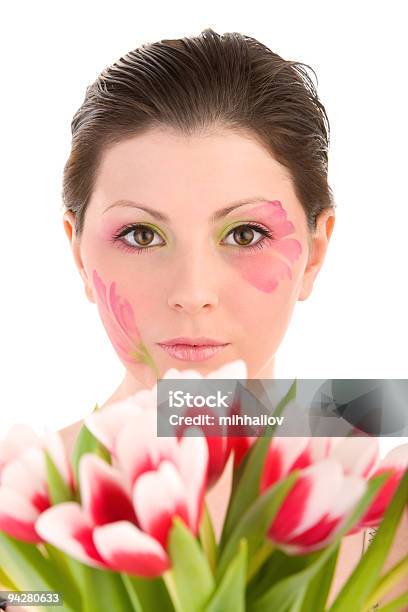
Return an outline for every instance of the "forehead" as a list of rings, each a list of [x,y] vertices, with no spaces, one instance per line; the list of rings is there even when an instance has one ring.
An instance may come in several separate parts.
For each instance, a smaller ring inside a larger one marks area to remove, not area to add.
[[[107,207],[117,200],[135,200],[163,212],[171,218],[183,218],[190,213],[194,219],[208,219],[213,212],[235,201],[261,195],[267,199],[280,199],[288,212],[295,214],[300,205],[297,201],[289,171],[275,159],[262,145],[249,135],[228,130],[220,130],[189,136],[165,129],[153,129],[141,135],[133,136],[111,146],[104,151],[97,175],[89,207],[91,214],[102,214]]]

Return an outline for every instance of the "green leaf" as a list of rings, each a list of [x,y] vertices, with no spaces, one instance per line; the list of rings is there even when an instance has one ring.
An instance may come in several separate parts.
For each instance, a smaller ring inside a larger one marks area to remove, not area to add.
[[[280,480],[262,494],[246,511],[235,527],[226,543],[219,560],[217,571],[218,580],[236,552],[239,542],[243,538],[247,539],[248,546],[248,556],[251,560],[267,537],[267,531],[278,510],[298,477],[299,471],[297,470],[290,474],[287,478]]]
[[[133,610],[136,612],[144,612],[138,595],[135,587],[130,581],[130,576],[124,573],[121,573],[122,580],[125,587],[130,600],[132,604]]]
[[[66,588],[73,592],[76,600],[79,601],[81,597],[79,589],[80,585],[77,574],[76,575],[74,564],[78,562],[54,546],[46,542],[39,545],[40,550],[44,550],[45,556],[51,562],[54,571],[59,571],[65,578],[67,587]]]
[[[140,612],[133,606],[120,574],[109,570],[104,570],[86,565],[81,563],[81,572],[82,576],[81,587],[81,592],[83,596],[83,607],[82,612],[100,612],[103,610],[111,610],[117,612],[129,612],[133,611]]]
[[[408,500],[408,468],[407,468],[391,501],[384,515],[376,534],[369,547],[345,584],[331,607],[330,612],[341,612],[349,610],[353,607],[360,609],[374,587],[380,575],[383,566],[385,562],[400,520]]]
[[[162,577],[154,578],[142,578],[122,573],[121,575],[123,580],[127,587],[128,593],[133,592],[136,596],[141,606],[140,610],[148,612],[150,610],[164,612],[174,612],[174,607],[172,603],[168,592]],[[136,610],[138,609],[134,606]]]
[[[256,577],[256,580],[252,580],[247,587],[247,596],[250,602],[256,600],[275,584],[288,576],[299,572],[315,561],[319,553],[311,553],[304,555],[289,555],[279,549],[275,549],[270,558],[264,563]]]
[[[365,493],[357,504],[354,510],[338,531],[331,544],[315,555],[315,560],[304,569],[299,572],[287,577],[275,584],[260,597],[255,600],[248,608],[249,612],[286,612],[287,608],[295,603],[299,606],[298,597],[299,592],[304,590],[322,567],[329,559],[338,545],[341,539],[358,521],[372,501],[380,486],[384,483],[386,476],[380,475],[369,482]],[[349,607],[347,612],[355,608]]]
[[[45,451],[45,456],[47,475],[47,481],[50,500],[52,505],[74,500],[75,496],[73,492],[68,484],[58,470],[53,460],[48,451]]]
[[[18,588],[18,590],[47,590],[61,592],[63,597],[66,612],[78,612],[82,607],[75,591],[72,590],[70,580],[43,556],[36,545],[20,541],[5,534],[0,531],[0,556],[4,570],[9,578]],[[54,607],[45,607],[44,610],[54,610]]]
[[[169,589],[174,584],[174,591],[170,593],[176,609],[180,612],[201,612],[203,606],[207,601],[212,592],[215,585],[214,578],[207,560],[198,542],[182,520],[176,516],[173,520],[173,525],[170,531],[168,551],[172,562],[172,569],[167,571],[164,577]]]
[[[406,555],[397,562],[388,572],[384,574],[378,582],[374,590],[364,604],[364,609],[368,610],[374,605],[408,574],[408,555]]]
[[[252,446],[244,458],[242,464],[234,473],[231,496],[229,502],[221,536],[219,549],[222,551],[232,531],[242,515],[243,511],[253,503],[259,495],[261,477],[266,456],[271,440],[271,435],[278,425],[271,425],[266,427],[263,435]],[[273,414],[275,416],[279,416],[290,401],[296,397],[296,378],[286,395],[282,398]]]
[[[217,557],[218,553],[216,540],[213,526],[210,514],[206,503],[204,503],[203,514],[200,524],[199,533],[200,542],[205,553],[210,566],[213,573],[215,573],[217,562]]]
[[[247,554],[248,554],[247,545],[245,539],[240,541],[239,551],[227,568],[222,579],[210,601],[204,609],[205,612],[245,612],[245,597]]]
[[[325,563],[312,579],[307,586],[305,592],[301,598],[299,612],[322,611],[326,610],[326,603],[329,596],[333,578],[336,567],[340,546],[340,542],[331,555]]]
[[[81,428],[75,443],[71,460],[73,468],[75,481],[78,485],[79,481],[79,463],[82,455],[89,452],[98,455],[108,463],[111,464],[111,457],[109,452],[106,448],[90,431],[84,424]],[[98,408],[98,404],[96,404],[94,410],[95,412]]]
[[[7,575],[4,571],[2,567],[0,567],[0,585],[3,589],[12,590],[17,590],[16,586]]]
[[[408,590],[406,592],[389,602],[378,610],[381,612],[400,612],[403,610],[403,606],[408,603]]]

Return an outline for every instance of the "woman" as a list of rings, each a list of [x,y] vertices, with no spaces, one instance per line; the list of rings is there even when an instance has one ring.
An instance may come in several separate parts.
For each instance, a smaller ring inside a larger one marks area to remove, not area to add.
[[[285,60],[254,39],[237,33],[219,35],[209,28],[198,36],[143,45],[104,70],[87,90],[85,99],[72,121],[72,151],[64,169],[63,196],[65,207],[64,226],[88,299],[96,304],[108,335],[126,370],[123,381],[101,409],[151,385],[170,368],[193,368],[204,374],[240,357],[247,363],[248,378],[273,378],[276,352],[288,327],[296,301],[306,300],[323,263],[335,221],[333,196],[327,180],[329,133],[329,121],[304,64]],[[344,538],[333,591],[338,589],[362,553],[363,532]],[[208,495],[208,503],[219,533],[225,510],[231,474],[229,463],[220,481]],[[403,524],[389,559],[390,565],[407,552],[402,543],[408,529]],[[81,425],[79,421],[61,432],[69,451]]]

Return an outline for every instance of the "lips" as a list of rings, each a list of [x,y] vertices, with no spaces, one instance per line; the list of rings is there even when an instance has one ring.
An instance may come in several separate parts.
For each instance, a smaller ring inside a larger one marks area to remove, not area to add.
[[[178,345],[201,346],[220,346],[228,344],[227,342],[218,341],[207,337],[187,338],[189,337],[177,337],[163,342],[157,343],[161,345],[171,346]]]
[[[205,337],[194,338],[178,337],[179,338],[174,338],[162,343],[157,344],[170,355],[176,359],[183,361],[188,361],[197,362],[207,360],[230,344],[209,338]]]

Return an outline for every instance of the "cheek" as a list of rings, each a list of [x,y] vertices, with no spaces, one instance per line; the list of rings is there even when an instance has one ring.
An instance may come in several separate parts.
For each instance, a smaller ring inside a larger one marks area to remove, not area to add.
[[[116,281],[108,280],[99,275],[96,269],[92,269],[92,277],[98,309],[102,321],[108,335],[113,345],[120,356],[125,362],[134,362],[136,357],[136,353],[140,351],[141,339],[135,313],[131,302],[118,291]]]
[[[277,288],[282,280],[287,279],[292,280],[292,265],[300,256],[302,252],[302,248],[300,242],[294,239],[287,239],[277,241],[271,245],[264,247],[260,253],[252,254],[244,254],[235,256],[231,262],[238,271],[242,279],[243,279],[260,291],[267,293],[274,292]]]
[[[231,261],[238,271],[243,279],[260,291],[267,293],[271,293],[275,291],[283,279],[293,280],[292,268],[295,262],[300,258],[302,251],[301,243],[294,238],[288,237],[295,232],[295,226],[287,217],[286,211],[279,200],[273,200],[265,203],[251,211],[253,215],[270,228],[274,237],[273,239],[264,239],[262,249],[245,252],[245,247],[236,255],[231,255]]]

